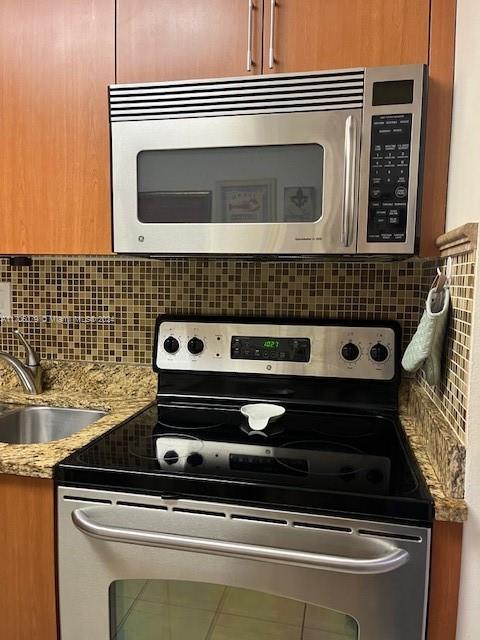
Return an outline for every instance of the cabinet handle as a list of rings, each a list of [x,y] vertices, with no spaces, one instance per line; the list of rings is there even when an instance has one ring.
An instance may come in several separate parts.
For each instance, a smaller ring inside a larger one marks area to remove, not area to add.
[[[246,67],[247,71],[251,71],[253,63],[252,56],[252,42],[253,20],[253,16],[254,4],[253,0],[248,0],[248,19],[247,42],[247,63]]]
[[[275,61],[274,54],[274,47],[275,25],[276,0],[271,0],[270,15],[270,28],[269,51],[269,67],[270,69],[274,68]]]

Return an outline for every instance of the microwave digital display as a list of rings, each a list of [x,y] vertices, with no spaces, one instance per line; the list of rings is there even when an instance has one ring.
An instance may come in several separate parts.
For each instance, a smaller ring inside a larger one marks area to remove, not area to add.
[[[413,104],[414,80],[399,80],[397,81],[393,81],[373,82],[373,92],[372,105],[375,106],[394,105],[399,104]]]

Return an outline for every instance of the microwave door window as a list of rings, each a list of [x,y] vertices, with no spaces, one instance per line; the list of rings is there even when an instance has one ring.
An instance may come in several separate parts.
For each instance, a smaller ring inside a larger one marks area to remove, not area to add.
[[[319,221],[322,215],[323,197],[324,148],[317,144],[299,144],[243,147],[205,148],[170,150],[146,150],[139,153],[137,158],[138,220],[144,224],[179,223],[235,223],[276,223],[280,222],[309,223]]]

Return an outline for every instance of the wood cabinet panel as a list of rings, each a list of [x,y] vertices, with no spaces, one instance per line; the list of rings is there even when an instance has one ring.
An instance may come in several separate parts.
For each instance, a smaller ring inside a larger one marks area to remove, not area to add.
[[[57,636],[55,575],[54,504],[54,486],[51,480],[4,475],[0,475],[0,638],[11,640],[55,640]]]
[[[118,83],[153,82],[157,81],[247,75],[247,43],[249,8],[249,0],[144,0],[117,0],[117,79]],[[252,23],[252,48],[254,64],[250,73],[261,73],[263,0],[253,0]]]
[[[430,588],[428,618],[427,640],[456,640],[456,631],[461,562],[463,525],[459,523],[435,521],[433,526],[432,539]]]
[[[275,0],[274,39],[274,51],[275,63],[272,70],[268,65],[268,55],[270,40],[270,22],[273,0],[265,0],[264,55],[264,73],[277,73],[368,66],[381,66],[428,62],[429,26],[429,16],[430,0]]]
[[[429,83],[425,156],[425,167],[423,188],[420,253],[421,256],[433,256],[439,254],[435,241],[445,230],[452,113],[454,76],[456,10],[456,0],[431,0]]]
[[[0,4],[0,138],[3,144],[0,159],[0,254],[16,254],[109,253],[111,249],[107,84],[114,81],[114,41],[115,11],[114,0],[43,0],[37,3],[26,0],[3,0]]]

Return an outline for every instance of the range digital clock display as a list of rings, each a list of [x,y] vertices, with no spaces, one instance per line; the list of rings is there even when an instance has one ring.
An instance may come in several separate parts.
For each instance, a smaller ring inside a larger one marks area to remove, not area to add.
[[[263,348],[268,349],[275,349],[279,348],[280,344],[279,340],[273,339],[268,339],[263,341]]]
[[[275,361],[298,362],[309,362],[310,358],[311,348],[310,339],[305,337],[291,338],[286,338],[282,337],[278,338],[255,336],[233,336],[231,342],[231,359]]]

